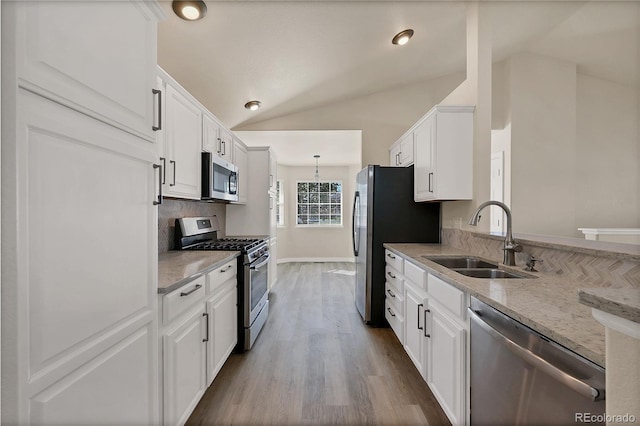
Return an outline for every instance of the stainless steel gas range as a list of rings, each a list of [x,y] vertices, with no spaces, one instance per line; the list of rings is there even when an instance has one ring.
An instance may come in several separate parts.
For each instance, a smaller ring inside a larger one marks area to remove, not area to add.
[[[217,217],[212,217],[196,217],[176,219],[175,230],[175,245],[177,250],[217,250],[240,251],[241,255],[238,259],[238,342],[235,352],[242,352],[250,349],[253,345],[268,316],[268,266],[270,254],[267,238],[253,237],[216,238],[219,227]]]

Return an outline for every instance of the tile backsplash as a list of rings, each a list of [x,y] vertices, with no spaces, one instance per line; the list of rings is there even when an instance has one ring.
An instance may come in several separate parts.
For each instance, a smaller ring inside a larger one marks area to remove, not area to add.
[[[527,260],[527,255],[532,255],[544,261],[536,264],[537,271],[561,275],[571,280],[575,280],[600,287],[621,288],[640,288],[640,260],[637,256],[617,255],[613,253],[599,252],[595,250],[590,250],[546,243],[542,244],[516,238],[523,246],[523,252],[515,254],[517,267],[524,267]],[[442,244],[465,250],[489,259],[502,262],[503,258],[503,240],[499,238],[494,238],[458,229],[442,228]]]
[[[159,206],[158,217],[158,250],[159,254],[174,249],[174,241],[175,219],[186,217],[202,217],[217,216],[218,221],[221,229],[218,233],[219,238],[224,237],[226,210],[226,204],[222,203],[216,203],[182,200],[164,199],[162,204]]]

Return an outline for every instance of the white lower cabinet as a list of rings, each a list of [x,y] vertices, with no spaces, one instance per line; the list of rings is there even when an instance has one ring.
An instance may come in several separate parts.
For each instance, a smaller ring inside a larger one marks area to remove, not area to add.
[[[206,318],[203,304],[199,304],[195,310],[190,311],[188,315],[181,318],[174,327],[163,336],[164,375],[164,424],[171,425],[180,425],[184,424],[202,396],[207,386],[206,381]]]
[[[428,370],[426,367],[426,363],[428,355],[428,348],[429,344],[425,326],[425,309],[428,309],[428,299],[426,294],[409,281],[404,281],[404,287],[405,309],[405,327],[404,346],[405,350],[422,376],[427,379]]]
[[[446,414],[454,425],[465,424],[465,376],[466,330],[462,325],[446,316],[435,304],[431,304],[429,316],[430,351],[424,360],[428,367],[427,382]]]
[[[177,289],[160,297],[161,312],[163,316],[162,339],[161,345],[163,363],[162,380],[163,404],[163,425],[182,425],[186,422],[208,387],[213,381],[237,344],[237,260],[234,259],[217,267]]]
[[[468,424],[467,405],[468,386],[467,381],[467,347],[466,343],[468,327],[464,305],[465,293],[409,261],[404,258],[404,273],[403,277],[404,293],[404,349],[426,382],[449,419],[455,425]],[[388,319],[394,331],[394,318]],[[387,294],[387,306],[392,306]]]
[[[236,345],[237,341],[237,291],[236,278],[234,277],[226,283],[220,291],[206,301],[206,312],[208,315],[208,329],[211,333],[207,343],[207,385],[211,384]]]

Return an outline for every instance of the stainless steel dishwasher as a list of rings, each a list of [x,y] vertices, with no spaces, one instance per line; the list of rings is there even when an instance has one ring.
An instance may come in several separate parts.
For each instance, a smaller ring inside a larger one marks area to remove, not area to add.
[[[593,422],[594,416],[605,416],[605,374],[604,369],[561,346],[486,304],[472,297],[469,310],[471,321],[470,331],[471,425],[563,425],[583,423],[584,418],[591,424],[605,424]]]

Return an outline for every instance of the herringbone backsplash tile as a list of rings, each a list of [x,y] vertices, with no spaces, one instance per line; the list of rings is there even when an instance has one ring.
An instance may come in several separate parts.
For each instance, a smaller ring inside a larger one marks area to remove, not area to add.
[[[640,262],[613,256],[600,256],[584,253],[583,250],[575,251],[565,246],[557,246],[556,248],[542,247],[524,243],[522,253],[516,254],[516,262],[518,266],[524,267],[528,255],[532,255],[544,261],[537,264],[536,269],[541,272],[553,273],[573,281],[579,281],[600,287],[623,288],[640,288]],[[445,228],[441,231],[443,244],[462,249],[493,260],[501,261],[503,256],[503,241],[478,236],[474,233],[462,230]]]

